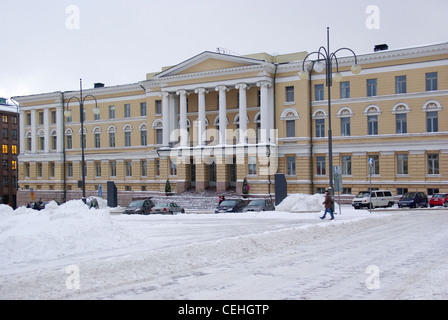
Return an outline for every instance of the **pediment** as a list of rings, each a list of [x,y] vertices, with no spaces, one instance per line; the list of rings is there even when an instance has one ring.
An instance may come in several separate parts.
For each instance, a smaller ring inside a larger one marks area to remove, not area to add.
[[[223,54],[206,51],[181,63],[163,71],[154,77],[160,79],[160,78],[171,77],[181,75],[194,74],[206,72],[211,72],[220,70],[241,68],[262,65],[264,61],[256,59],[244,57]]]

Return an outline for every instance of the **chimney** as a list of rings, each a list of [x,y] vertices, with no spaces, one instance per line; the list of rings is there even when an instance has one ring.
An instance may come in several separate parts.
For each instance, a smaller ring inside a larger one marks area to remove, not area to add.
[[[94,83],[94,88],[104,88],[105,84],[104,86],[104,83]]]
[[[388,50],[388,45],[386,44],[378,44],[380,45],[375,45],[374,50],[375,52]]]

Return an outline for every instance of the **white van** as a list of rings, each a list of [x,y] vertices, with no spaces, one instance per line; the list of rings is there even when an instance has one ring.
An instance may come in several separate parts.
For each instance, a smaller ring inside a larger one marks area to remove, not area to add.
[[[359,209],[363,207],[369,208],[369,207],[373,208],[380,207],[391,207],[395,204],[394,198],[390,190],[375,190],[370,193],[369,191],[361,191],[352,201],[352,205],[355,209]]]

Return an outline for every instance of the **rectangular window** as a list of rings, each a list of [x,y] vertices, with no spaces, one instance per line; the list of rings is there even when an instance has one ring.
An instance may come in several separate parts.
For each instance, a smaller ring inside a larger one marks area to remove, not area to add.
[[[142,146],[146,146],[147,144],[147,132],[146,130],[142,130],[141,132],[140,130],[141,144]]]
[[[257,173],[257,158],[254,156],[249,156],[248,159],[248,175],[256,175]]]
[[[320,101],[324,100],[324,85],[322,84],[318,84],[314,86],[315,90],[315,101]]]
[[[101,177],[101,162],[95,162],[95,176],[97,177]]]
[[[431,73],[426,73],[426,91],[433,91],[438,90],[438,76],[437,72],[433,72]]]
[[[31,113],[27,113],[26,116],[26,123],[28,126],[31,125]]]
[[[146,160],[142,160],[141,163],[141,176],[146,177],[147,175],[147,162]]]
[[[341,170],[343,175],[350,175],[352,174],[351,165],[351,156],[349,155],[345,155],[341,157],[342,166]]]
[[[100,142],[100,133],[95,133],[94,136],[94,144],[95,148],[99,148],[101,147]]]
[[[51,123],[54,124],[56,123],[56,111],[51,111]]]
[[[125,165],[126,175],[127,177],[131,177],[132,175],[132,161],[125,161]]]
[[[341,99],[345,99],[350,98],[350,82],[346,81],[348,82],[341,82],[340,85],[340,97]]]
[[[125,118],[129,118],[131,115],[131,108],[130,104],[125,104],[124,107],[124,116]]]
[[[156,144],[162,144],[163,142],[163,130],[161,129],[157,129],[155,130],[156,132]]]
[[[318,176],[325,176],[326,174],[326,161],[325,156],[317,156],[316,159],[316,171]]]
[[[44,123],[44,114],[43,112],[39,112],[38,115],[38,123],[41,125],[45,124]]]
[[[371,158],[373,161],[373,163],[372,167],[370,167],[372,171],[372,175],[379,175],[380,173],[379,159],[379,155],[369,155],[368,158]]]
[[[286,137],[295,137],[295,120],[286,120]]]
[[[2,152],[3,154],[7,154],[8,152],[8,145],[7,144],[3,144],[2,147]]]
[[[439,167],[439,154],[428,154],[427,157],[427,174],[430,175],[436,175],[440,174]]]
[[[3,128],[2,131],[2,136],[4,139],[8,139],[8,128]]]
[[[162,114],[162,101],[160,100],[156,100],[155,103],[155,114],[159,115]]]
[[[50,167],[49,165],[50,169],[50,177],[55,177],[55,164],[54,162],[50,162]]]
[[[73,177],[73,163],[69,162],[68,164],[67,162],[67,176],[69,177]]]
[[[285,88],[286,92],[286,102],[294,102],[294,88],[293,86],[289,86]]]
[[[67,135],[66,138],[67,146],[66,144],[66,149],[72,149],[72,137],[71,135]]]
[[[317,119],[315,120],[316,132],[316,137],[325,137],[325,119]]]
[[[116,106],[113,105],[109,106],[109,119],[115,119],[115,107]]]
[[[109,147],[115,147],[115,132],[109,132]]]
[[[350,117],[342,117],[341,120],[341,136],[349,136],[351,135],[350,130]]]
[[[291,157],[286,157],[287,171],[287,175],[291,176],[295,176],[296,174],[296,159],[297,158],[289,156]]]
[[[42,176],[42,163],[37,163],[37,177],[41,178]]]
[[[377,96],[377,79],[368,79],[367,82],[367,95],[368,97]]]
[[[43,137],[39,137],[39,150],[43,151],[45,146],[45,138]]]
[[[429,111],[431,112],[426,112],[427,126],[427,132],[438,132],[438,111]]]
[[[395,78],[396,94],[403,94],[407,92],[406,83],[406,76],[398,76]]]
[[[100,119],[100,113],[96,114],[95,112],[94,114],[94,119],[95,121],[99,121]]]
[[[378,135],[378,116],[376,115],[371,115],[373,116],[368,116],[368,135]]]
[[[170,173],[168,173],[172,176],[176,176],[177,174],[177,164],[175,159],[170,159],[169,163],[170,165]]]
[[[141,104],[140,102],[140,116],[146,116],[147,114],[147,109],[146,102],[142,102]]]
[[[125,132],[125,146],[131,146],[131,132]]]
[[[116,175],[116,161],[110,161],[109,165],[110,169],[110,176],[115,177]]]
[[[408,155],[406,154],[398,154],[397,157],[397,174],[402,175],[407,175],[408,173]]]
[[[396,133],[399,134],[403,134],[407,133],[407,115],[405,114],[396,114]]]
[[[160,176],[160,161],[159,159],[155,159],[155,176]]]

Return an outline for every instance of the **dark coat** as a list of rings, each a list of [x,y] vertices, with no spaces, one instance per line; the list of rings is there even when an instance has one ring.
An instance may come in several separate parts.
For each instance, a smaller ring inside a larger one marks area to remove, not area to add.
[[[328,194],[325,196],[325,200],[323,204],[324,204],[326,209],[331,209],[332,207],[332,201],[331,196],[332,195]]]

